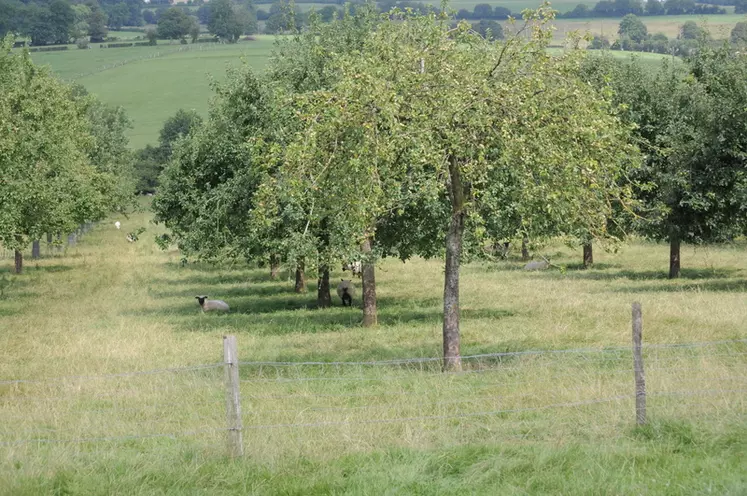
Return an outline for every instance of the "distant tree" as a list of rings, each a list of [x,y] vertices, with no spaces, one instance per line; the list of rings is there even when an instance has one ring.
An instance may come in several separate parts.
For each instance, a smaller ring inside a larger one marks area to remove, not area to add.
[[[735,13],[738,14],[742,14],[747,13],[747,0],[736,0],[734,1],[735,9]]]
[[[200,29],[198,23],[194,21],[190,29],[190,33],[189,34],[192,40],[192,43],[195,43],[199,37],[200,33]]]
[[[319,16],[323,22],[330,22],[333,18],[336,13],[337,13],[337,9],[333,6],[328,5],[319,10]]]
[[[53,27],[53,42],[57,44],[67,44],[70,40],[75,22],[75,12],[68,2],[61,0],[55,0],[49,5],[50,15],[50,21]]]
[[[737,23],[731,32],[730,39],[732,43],[738,44],[742,44],[747,43],[747,22],[742,21]]]
[[[466,9],[459,9],[459,10],[456,15],[457,20],[458,19],[472,19],[473,15],[472,11],[470,11]]]
[[[695,0],[666,0],[664,4],[666,11],[667,15],[681,15],[688,14],[694,11],[695,7]]]
[[[625,15],[629,14],[642,15],[643,13],[643,7],[640,0],[613,0],[614,7],[616,15]]]
[[[210,18],[208,24],[208,31],[222,39],[232,42],[237,41],[240,36],[250,28],[250,24],[254,21],[255,28],[251,31],[256,33],[256,16],[252,19],[251,15],[245,7],[236,5],[230,0],[212,0],[209,5],[210,7]]]
[[[473,10],[473,19],[491,19],[493,16],[493,11],[492,7],[488,4],[476,4]]]
[[[157,22],[156,19],[154,12],[151,10],[143,10],[142,15],[145,22],[145,23],[150,24],[154,24]]]
[[[158,178],[164,168],[159,148],[148,144],[144,149],[137,151],[134,158],[134,167],[137,180],[135,191],[140,194],[147,193],[155,193],[159,183]]]
[[[645,7],[645,11],[646,15],[655,16],[664,15],[666,11],[664,6],[660,0],[647,0]]]
[[[587,4],[578,4],[574,9],[566,14],[565,17],[572,18],[584,18],[590,16],[590,10]]]
[[[172,149],[173,145],[179,138],[188,136],[190,132],[202,124],[202,119],[196,111],[190,110],[179,109],[176,114],[166,120],[159,134],[159,146],[162,160],[165,161],[169,159],[172,153]]]
[[[589,45],[589,48],[598,50],[601,49],[606,49],[610,48],[610,42],[606,37],[598,35],[594,35],[592,40]]]
[[[82,4],[74,4],[72,7],[74,14],[75,21],[71,30],[70,35],[74,40],[76,40],[87,37],[89,28],[88,19],[91,13],[91,9],[88,5]]]
[[[130,15],[128,5],[122,2],[109,7],[107,11],[108,17],[108,26],[110,29],[117,30],[121,29],[126,23]]]
[[[635,14],[629,14],[624,16],[619,25],[618,33],[623,37],[627,37],[636,42],[641,42],[646,38],[648,34],[646,26],[643,23]]]
[[[196,12],[196,15],[200,23],[206,25],[209,23],[210,17],[210,4],[204,4],[199,7]]]
[[[703,30],[699,27],[695,21],[686,21],[682,26],[680,30],[680,35],[682,39],[689,39],[693,40],[698,38],[701,34]]]
[[[103,10],[96,4],[88,5],[91,9],[91,13],[88,18],[88,33],[91,42],[98,43],[104,41],[108,33],[106,26],[107,22],[107,17]]]
[[[145,35],[148,40],[150,45],[155,45],[157,44],[158,34],[156,29],[152,28],[147,28],[145,31]]]
[[[182,39],[188,35],[195,21],[192,17],[184,13],[182,9],[176,7],[172,7],[165,12],[161,17],[158,22],[157,32],[159,37],[163,39]]]
[[[507,19],[510,15],[511,17],[511,13],[510,9],[503,7],[499,6],[495,6],[493,10],[493,19]]]
[[[30,17],[28,35],[31,39],[32,45],[45,45],[55,42],[56,30],[52,20],[52,15],[49,8],[36,5],[32,5],[29,10]]]
[[[494,40],[499,40],[504,38],[503,28],[500,23],[492,20],[483,20],[478,23],[472,25],[472,29],[478,33],[482,36],[487,39]]]
[[[595,17],[609,17],[615,15],[615,6],[613,2],[609,0],[601,0],[594,6],[593,11]]]

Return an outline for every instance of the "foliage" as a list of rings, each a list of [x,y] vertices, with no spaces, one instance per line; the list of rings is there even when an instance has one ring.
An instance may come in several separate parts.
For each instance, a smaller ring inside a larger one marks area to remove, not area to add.
[[[646,156],[645,166],[636,174],[642,187],[636,192],[650,213],[647,220],[638,226],[640,232],[654,239],[693,243],[724,241],[744,231],[747,213],[743,207],[747,182],[744,172],[746,142],[744,129],[747,89],[743,83],[747,74],[744,56],[732,53],[728,47],[710,48],[704,40],[697,51],[687,59],[684,72],[666,64],[652,75],[635,61],[625,63],[607,62],[609,73],[604,83],[597,77],[597,84],[611,85],[618,103],[625,106],[624,118],[636,126],[636,132]],[[604,65],[597,58],[596,66],[599,71]]]
[[[103,10],[96,5],[91,8],[91,13],[88,18],[88,26],[89,24],[88,34],[91,42],[96,43],[105,41],[108,31],[106,27],[107,17]]]
[[[106,196],[115,189],[116,180],[109,172],[104,161],[108,153],[99,147],[100,141],[89,132],[99,130],[87,120],[86,109],[69,87],[56,80],[45,70],[34,66],[27,54],[15,55],[11,53],[12,37],[7,36],[0,47],[0,120],[4,129],[0,136],[0,169],[3,180],[0,184],[0,241],[6,246],[20,250],[32,239],[39,239],[43,233],[61,233],[73,231],[78,224],[101,219],[115,200]]]
[[[504,38],[503,28],[501,24],[495,21],[490,21],[482,20],[478,23],[472,25],[472,29],[488,40],[500,40]]]
[[[732,43],[739,44],[743,44],[747,43],[747,22],[738,22],[730,33],[730,39]]]
[[[148,28],[145,32],[145,35],[148,40],[149,44],[153,46],[157,44],[158,34],[157,30],[152,28]]]
[[[209,13],[208,28],[209,32],[221,38],[230,42],[236,42],[242,34],[252,34],[256,32],[256,15],[248,10],[245,6],[233,3],[231,0],[216,0],[209,3]]]
[[[618,33],[623,37],[627,37],[636,42],[640,42],[648,36],[647,28],[639,18],[633,14],[627,14],[621,21],[619,26]]]
[[[180,39],[189,35],[196,21],[190,16],[185,13],[182,8],[172,7],[165,12],[158,21],[158,25],[157,32],[159,37],[165,39]]]

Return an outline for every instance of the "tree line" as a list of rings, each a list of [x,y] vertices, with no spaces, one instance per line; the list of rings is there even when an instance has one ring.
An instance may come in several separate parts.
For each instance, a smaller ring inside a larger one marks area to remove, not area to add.
[[[0,42],[0,179],[0,244],[16,251],[15,270],[21,274],[23,267],[22,250],[33,241],[37,243],[45,234],[48,241],[76,231],[80,225],[99,221],[112,211],[125,212],[134,205],[134,174],[128,159],[127,140],[124,134],[129,122],[122,108],[108,106],[87,93],[83,87],[64,84],[43,68],[34,65],[27,51],[12,52],[13,37],[9,35]]]
[[[686,56],[700,47],[704,43],[716,46],[724,42],[712,39],[709,32],[694,21],[686,21],[680,28],[678,36],[671,40],[663,33],[649,33],[648,29],[641,19],[632,14],[628,14],[620,22],[617,33],[619,37],[611,43],[608,37],[596,33],[589,44],[589,49],[605,49],[654,53],[669,54],[677,56]],[[735,25],[728,40],[737,46],[742,45],[747,41],[745,30],[746,22],[740,22]]]

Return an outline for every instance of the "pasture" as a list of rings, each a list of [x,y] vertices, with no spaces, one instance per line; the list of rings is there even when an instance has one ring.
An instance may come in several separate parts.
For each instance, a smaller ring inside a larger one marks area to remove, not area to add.
[[[315,292],[295,294],[287,271],[277,280],[269,279],[269,270],[240,263],[182,265],[177,250],[159,251],[151,240],[161,229],[149,223],[150,214],[145,210],[124,220],[118,232],[111,221],[100,224],[74,247],[26,263],[26,274],[11,276],[12,258],[0,261],[0,494],[473,494],[744,494],[747,488],[743,456],[747,449],[745,375],[747,340],[747,262],[744,243],[683,249],[683,279],[666,280],[668,246],[638,241],[610,254],[596,248],[594,269],[579,270],[580,251],[554,244],[538,251],[563,269],[527,273],[514,253],[505,261],[466,264],[462,273],[462,351],[466,372],[443,375],[435,361],[413,359],[440,356],[443,265],[440,260],[382,261],[376,274],[380,325],[372,330],[360,327],[360,308],[342,308],[336,295],[331,310],[314,310]],[[238,336],[245,456],[234,460],[226,458],[222,335]],[[635,428],[630,328],[630,302],[642,302],[649,401],[649,425]],[[226,300],[233,310],[227,315],[200,314],[194,296],[199,293]],[[141,226],[148,228],[137,243],[127,243],[125,235]],[[332,282],[344,276],[336,269]]]
[[[256,41],[229,45],[209,43],[182,45],[158,45],[154,47],[110,48],[101,49],[96,46],[89,50],[80,50],[73,47],[65,52],[39,52],[31,54],[35,63],[47,65],[62,78],[80,83],[107,103],[124,107],[133,122],[133,128],[128,133],[131,148],[140,148],[156,142],[163,122],[180,108],[198,110],[203,116],[207,114],[209,100],[212,95],[210,84],[211,79],[222,80],[229,66],[239,66],[243,60],[257,70],[262,70],[266,64],[275,37],[259,36]]]

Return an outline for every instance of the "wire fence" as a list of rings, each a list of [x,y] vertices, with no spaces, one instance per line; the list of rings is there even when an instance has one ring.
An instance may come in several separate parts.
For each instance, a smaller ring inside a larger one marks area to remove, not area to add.
[[[546,440],[572,435],[615,437],[635,426],[638,398],[633,369],[633,348],[535,350],[462,356],[462,371],[442,372],[440,358],[410,358],[394,360],[347,362],[240,361],[227,358],[224,362],[100,375],[78,375],[44,378],[11,378],[0,380],[0,450],[37,450],[45,446],[83,446],[89,450],[104,449],[113,443],[160,442],[166,439],[220,449],[237,442],[241,452],[266,461],[290,453],[309,452],[320,456],[395,446],[420,446],[506,440]],[[744,421],[747,386],[747,339],[723,341],[646,345],[641,347],[646,376],[645,395],[650,418],[721,422]]]
[[[78,73],[68,78],[67,81],[73,81],[136,62],[153,59],[160,58],[174,54],[192,51],[206,51],[218,49],[226,47],[219,44],[212,43],[208,44],[198,44],[184,45],[168,50],[161,50],[138,56],[116,61],[96,68],[90,71]]]

